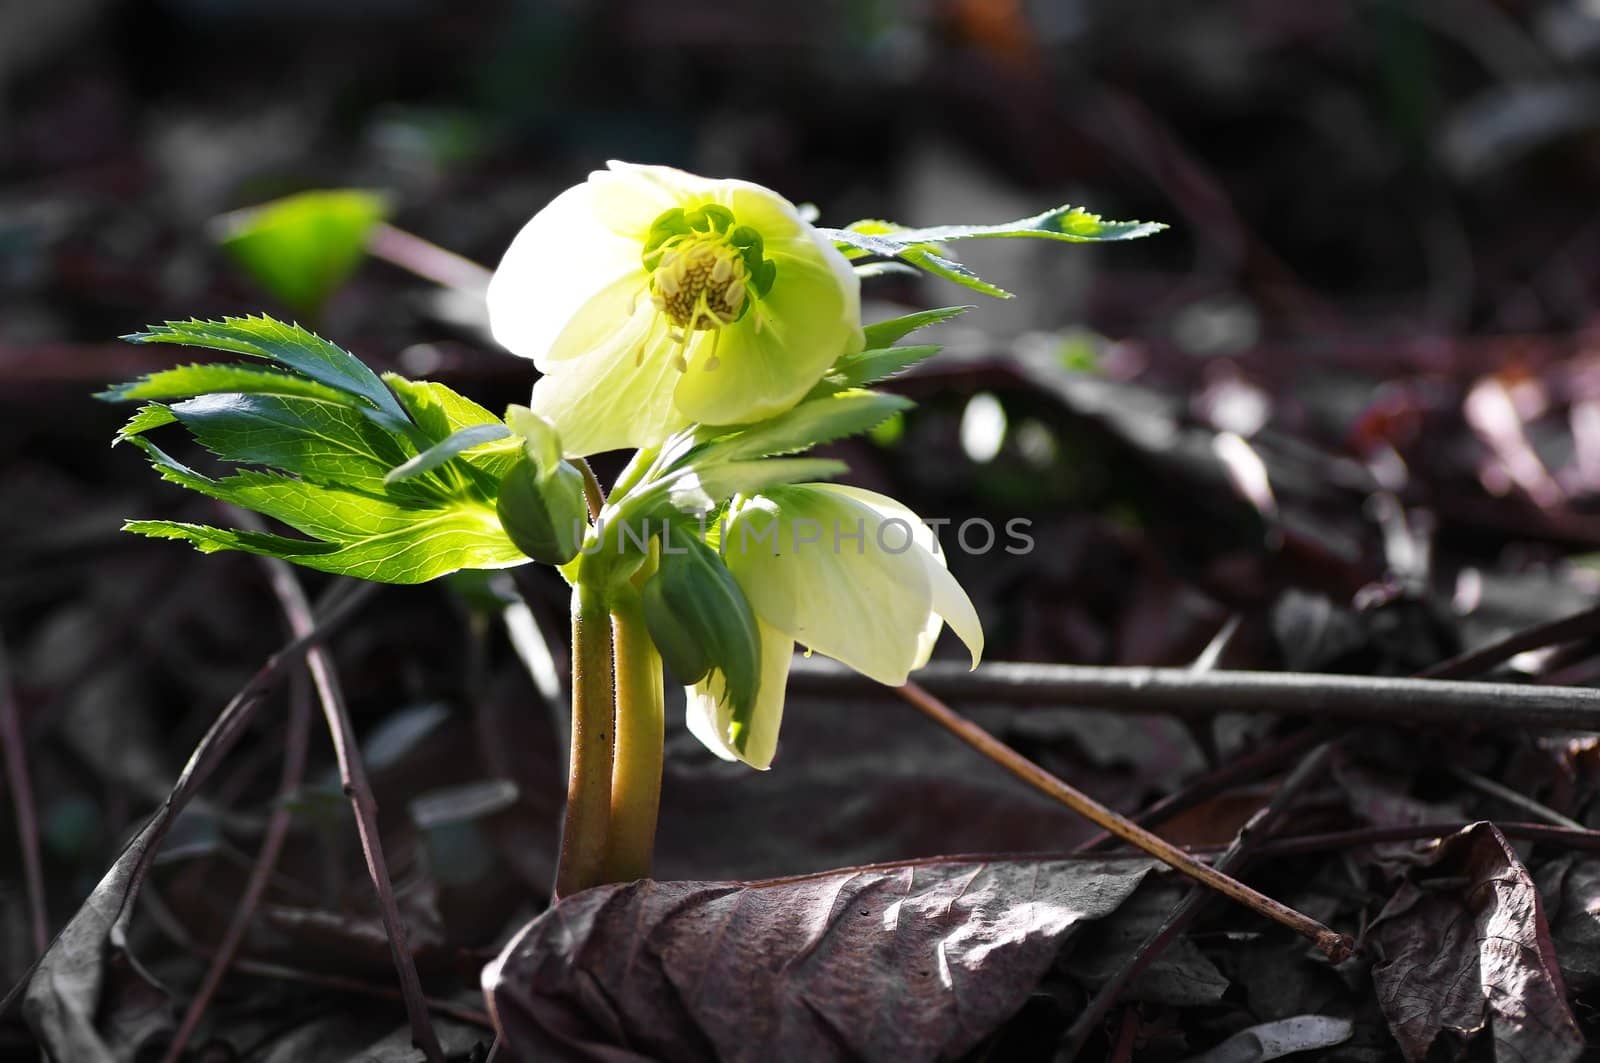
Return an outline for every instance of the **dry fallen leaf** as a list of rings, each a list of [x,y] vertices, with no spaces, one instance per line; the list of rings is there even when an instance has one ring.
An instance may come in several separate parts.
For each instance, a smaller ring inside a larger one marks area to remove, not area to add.
[[[900,1063],[951,1058],[975,1046],[1021,1007],[1064,943],[1085,924],[1116,911],[1152,869],[1153,861],[1133,856],[1006,861],[926,860],[748,883],[640,882],[595,888],[564,899],[518,934],[484,974],[484,984],[504,1047],[517,1059],[582,1058],[614,1060],[808,1062],[892,1058]]]
[[[1422,1061],[1442,1034],[1468,1041],[1488,1029],[1498,1060],[1555,1062],[1580,1058],[1585,1043],[1565,1000],[1565,990],[1536,886],[1502,834],[1489,823],[1477,823],[1444,842],[1433,862],[1403,883],[1371,928],[1371,939],[1384,958],[1371,970],[1381,1007],[1408,1060]]]

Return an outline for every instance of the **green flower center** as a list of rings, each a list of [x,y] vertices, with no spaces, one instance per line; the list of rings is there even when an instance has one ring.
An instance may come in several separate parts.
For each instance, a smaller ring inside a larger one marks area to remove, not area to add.
[[[719,329],[740,320],[770,289],[777,273],[776,264],[764,257],[762,236],[753,228],[737,224],[731,211],[713,203],[693,209],[674,208],[661,214],[652,224],[641,259],[649,275],[649,294],[656,308],[677,330],[692,331]]]

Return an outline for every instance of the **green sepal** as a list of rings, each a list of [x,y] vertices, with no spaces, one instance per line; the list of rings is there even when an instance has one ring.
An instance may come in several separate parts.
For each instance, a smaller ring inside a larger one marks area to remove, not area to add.
[[[527,407],[519,405],[510,405],[507,410],[505,422],[509,429],[523,440],[523,447],[527,456],[535,465],[541,476],[552,475],[562,466],[562,449],[558,433],[550,422]]]
[[[726,696],[732,701],[735,746],[743,753],[743,734],[747,736],[761,671],[761,642],[755,616],[744,594],[719,555],[685,527],[669,524],[663,532],[657,570],[642,588],[641,603],[648,632],[674,678],[685,686],[701,681],[714,670],[724,675]]]
[[[582,473],[569,464],[560,464],[550,475],[542,476],[538,465],[524,453],[500,481],[496,509],[502,527],[517,547],[534,560],[558,566],[566,564],[578,555],[587,527],[587,512]]]

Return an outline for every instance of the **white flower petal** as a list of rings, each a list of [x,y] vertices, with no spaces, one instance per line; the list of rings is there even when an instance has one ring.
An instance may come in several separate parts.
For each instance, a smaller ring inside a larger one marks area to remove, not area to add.
[[[599,223],[594,212],[590,185],[579,185],[565,191],[531,219],[513,241],[488,285],[487,302],[491,329],[497,342],[513,353],[533,359],[542,369],[549,362],[558,337],[562,337],[577,314],[590,324],[582,345],[575,336],[565,345],[569,355],[593,344],[596,327],[607,314],[614,324],[626,314],[616,315],[618,305],[625,311],[629,294],[618,283],[628,276],[638,275],[638,288],[644,286],[640,244],[616,235]],[[606,304],[591,314],[584,313],[590,301],[603,296]]]
[[[612,232],[634,243],[638,253],[654,221],[667,210],[684,205],[683,200],[690,189],[712,183],[671,167],[639,165],[611,160],[606,170],[593,171],[587,181],[593,193],[593,208],[596,218]]]
[[[884,522],[876,510],[856,500],[803,485],[774,489],[748,502],[729,522],[723,543],[724,558],[759,617],[802,645],[833,658],[884,684],[903,684],[921,652],[921,637],[932,611],[932,593],[923,552],[909,538],[915,529],[891,526],[881,529]]]
[[[794,649],[793,641],[758,619],[757,624],[761,639],[762,669],[745,750],[742,756],[733,746],[731,730],[731,708],[725,697],[720,673],[714,672],[706,679],[686,689],[687,726],[692,734],[713,753],[726,760],[740,760],[759,770],[766,770],[774,758],[782,718],[787,678]]]
[[[886,519],[898,518],[911,524],[917,531],[918,554],[923,561],[932,594],[932,614],[922,633],[918,657],[913,670],[927,664],[942,627],[941,620],[947,622],[969,651],[973,669],[979,664],[984,648],[984,635],[980,619],[968,595],[947,569],[947,559],[934,532],[910,509],[891,497],[848,485],[818,484],[816,489],[856,500],[872,508]]]
[[[679,374],[672,361],[670,342],[661,328],[653,326],[648,306],[641,308],[598,347],[582,357],[554,364],[552,370],[535,384],[529,406],[555,426],[568,456],[583,456],[618,449],[656,445],[688,423],[672,404],[672,388]]]

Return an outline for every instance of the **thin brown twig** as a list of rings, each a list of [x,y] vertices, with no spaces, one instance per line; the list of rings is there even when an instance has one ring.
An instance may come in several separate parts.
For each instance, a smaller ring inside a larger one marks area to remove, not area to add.
[[[1149,827],[1189,809],[1233,785],[1265,774],[1330,737],[1333,729],[1318,725],[1312,725],[1235,758],[1194,780],[1183,788],[1156,801],[1130,818],[1140,826]],[[1100,848],[1114,840],[1110,833],[1103,831],[1075,847],[1074,852],[1088,852]]]
[[[1459,766],[1452,766],[1449,771],[1451,775],[1468,787],[1511,806],[1546,823],[1565,828],[1583,830],[1584,825],[1501,783]]]
[[[1271,843],[1262,837],[1277,821],[1295,794],[1320,768],[1333,747],[1327,740],[1334,729],[1325,724],[1310,726],[1287,739],[1241,758],[1142,812],[1135,820],[1143,825],[1192,804],[1195,795],[1217,793],[1228,783],[1217,778],[1253,775],[1314,743],[1323,743],[1278,787],[1266,808],[1255,815],[1213,866],[1229,872],[1251,855],[1262,855]],[[1463,678],[1488,670],[1518,653],[1592,633],[1600,616],[1600,610],[1589,610],[1568,618],[1521,631],[1474,651],[1441,661],[1420,673],[1422,677]],[[1191,924],[1205,898],[1200,890],[1193,890],[1169,918],[1095,996],[1065,1038],[1069,1058],[1080,1051],[1091,1030],[1125,986],[1156,959]],[[1111,836],[1102,834],[1078,850],[1082,852]],[[1558,825],[1583,830],[1582,825],[1568,820]],[[1174,799],[1188,797],[1189,804]]]
[[[1443,823],[1428,823],[1389,827],[1371,827],[1271,839],[1258,846],[1254,854],[1259,858],[1299,855],[1394,842],[1436,840],[1449,837],[1472,825],[1473,820]],[[1489,820],[1506,837],[1589,851],[1600,850],[1600,831],[1587,829],[1576,830],[1539,823]]]
[[[1184,788],[1162,798],[1131,818],[1142,826],[1149,826],[1192,807],[1235,783],[1257,776],[1331,736],[1335,728],[1319,723],[1239,757],[1202,776]],[[1439,662],[1415,674],[1417,679],[1465,679],[1484,673],[1520,653],[1600,633],[1600,606],[1517,632],[1479,648]],[[1075,851],[1092,851],[1108,843],[1112,836],[1103,832],[1082,843]]]
[[[1080,815],[1181,872],[1307,938],[1335,963],[1352,954],[1354,944],[1344,935],[1198,861],[1194,857],[1102,805],[1019,754],[981,728],[963,718],[914,682],[894,689],[912,705],[956,736],[1019,778]]]
[[[1207,717],[1223,711],[1352,721],[1494,727],[1537,727],[1600,731],[1600,691],[1589,688],[1310,673],[1235,671],[1196,673],[1181,668],[1099,667],[1008,662],[985,664],[973,672],[955,661],[931,663],[918,673],[921,685],[942,697],[1025,705],[1070,705],[1138,713]],[[863,684],[842,666],[816,658],[797,658],[791,672],[791,689],[811,693],[870,693],[872,684]]]
[[[1186,894],[1162,924],[1095,994],[1070,1027],[1064,1039],[1061,1059],[1074,1060],[1092,1032],[1128,985],[1189,927],[1211,895],[1203,889],[1195,887]],[[1336,748],[1334,742],[1324,742],[1302,761],[1277,789],[1267,804],[1253,816],[1237,834],[1228,848],[1212,866],[1219,871],[1230,874],[1242,868],[1258,845],[1276,826],[1305,787],[1325,770]]]
[[[49,925],[44,892],[37,817],[27,765],[25,739],[10,681],[8,660],[4,645],[0,642],[0,747],[3,751],[7,784],[14,811],[22,860],[35,957],[41,956],[49,944]]]
[[[235,970],[247,975],[300,982],[390,1000],[403,1000],[401,992],[391,987],[367,982],[344,976],[310,971],[241,958],[234,964]],[[486,1012],[432,997],[424,997],[424,1002],[430,1010],[486,1029],[492,1029],[492,1022]]]
[[[377,825],[377,808],[346,705],[328,653],[318,645],[307,652],[306,661],[327,722],[344,790],[351,802],[365,861],[379,901],[381,915],[415,1043],[431,1063],[443,1063],[443,1052],[429,1018],[426,1001],[410,950],[405,925],[399,913]],[[298,633],[309,630],[312,620],[309,604],[288,563],[275,559],[264,560],[273,589],[292,629]]]
[[[1461,678],[1486,672],[1518,654],[1600,634],[1600,606],[1549,622],[1521,630],[1487,645],[1437,663],[1418,673],[1416,678],[1427,679]]]
[[[195,748],[166,799],[125,847],[107,876],[122,875],[123,881],[116,911],[105,935],[114,948],[124,948],[134,907],[151,864],[171,824],[241,738],[267,694],[308,649],[330,635],[369,599],[377,584],[359,584],[336,601],[326,601],[317,627],[297,636],[268,658],[221,710]],[[34,963],[0,1003],[0,1016],[8,1015],[27,994],[43,956]],[[118,868],[131,857],[131,866],[124,872]],[[50,948],[64,947],[59,936]]]
[[[177,1063],[198,1026],[210,1002],[243,942],[258,905],[271,879],[294,816],[288,801],[302,781],[306,762],[311,714],[311,696],[305,671],[297,671],[291,678],[291,690],[277,803],[267,823],[261,847],[231,921],[214,952],[205,975],[165,1053],[164,1063]]]

